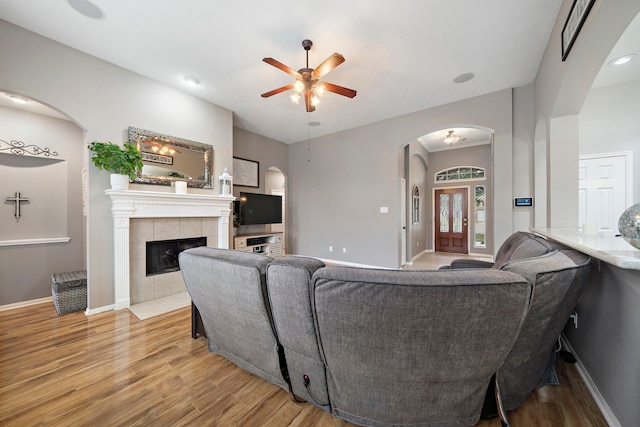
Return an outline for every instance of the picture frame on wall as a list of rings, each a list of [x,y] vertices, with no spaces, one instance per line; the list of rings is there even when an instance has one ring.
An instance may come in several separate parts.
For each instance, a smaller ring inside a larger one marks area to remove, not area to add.
[[[259,162],[247,159],[237,157],[233,157],[233,185],[259,188]]]
[[[561,34],[562,57],[562,61],[565,61],[592,7],[595,1],[596,0],[574,0]]]

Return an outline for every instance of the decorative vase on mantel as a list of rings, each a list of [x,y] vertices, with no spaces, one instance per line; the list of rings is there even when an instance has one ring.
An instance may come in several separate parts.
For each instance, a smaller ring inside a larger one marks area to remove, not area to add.
[[[130,177],[128,175],[112,173],[110,176],[110,180],[111,188],[115,190],[128,190],[130,181]]]
[[[621,235],[628,243],[637,249],[640,249],[640,203],[636,203],[630,207],[623,213],[619,219],[618,226]]]

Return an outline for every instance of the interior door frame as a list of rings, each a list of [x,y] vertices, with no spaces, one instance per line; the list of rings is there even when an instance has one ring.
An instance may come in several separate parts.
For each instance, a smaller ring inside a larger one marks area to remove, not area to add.
[[[471,218],[472,208],[471,185],[460,185],[458,186],[444,186],[432,187],[432,194],[431,198],[432,202],[431,231],[432,238],[431,244],[434,251],[436,247],[436,218],[437,206],[435,198],[436,190],[463,189],[467,190],[467,228],[467,254],[471,253],[470,249],[471,249],[472,240],[470,239],[471,227],[469,224]]]
[[[401,195],[400,210],[401,234],[400,238],[401,260],[401,266],[411,264],[407,258],[407,242],[409,241],[408,237],[407,218],[406,219],[407,211],[407,196],[406,179],[401,177],[400,182],[400,193]]]

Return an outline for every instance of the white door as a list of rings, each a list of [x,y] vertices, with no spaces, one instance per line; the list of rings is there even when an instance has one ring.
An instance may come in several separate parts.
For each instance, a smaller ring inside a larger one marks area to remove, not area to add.
[[[628,162],[628,156],[624,154],[604,154],[596,156],[581,157],[579,161],[579,219],[578,226],[582,227],[584,223],[596,223],[599,232],[609,232],[618,233],[617,223],[620,216],[628,205],[627,197],[628,191],[631,187],[632,178],[629,177],[630,169]]]

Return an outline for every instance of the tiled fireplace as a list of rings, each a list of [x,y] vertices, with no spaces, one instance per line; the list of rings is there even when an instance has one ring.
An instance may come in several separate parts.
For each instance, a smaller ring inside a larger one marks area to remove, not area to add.
[[[209,246],[217,246],[218,239],[217,232],[218,218],[199,217],[195,218],[182,217],[180,218],[131,218],[130,223],[130,301],[132,305],[154,300],[187,291],[177,264],[177,257],[180,247],[172,248],[173,244],[180,246],[179,242],[188,242],[199,237],[208,242],[214,242]],[[154,257],[153,250],[149,253],[150,246],[154,247],[154,243],[164,247],[166,272],[148,272],[149,265]]]
[[[127,308],[131,305],[184,291],[184,285],[179,271],[150,276],[146,276],[146,242],[151,241],[200,237],[206,237],[208,246],[223,248],[229,248],[229,219],[233,197],[201,194],[183,194],[127,190],[104,190],[111,199],[114,230],[114,251],[115,309]]]

